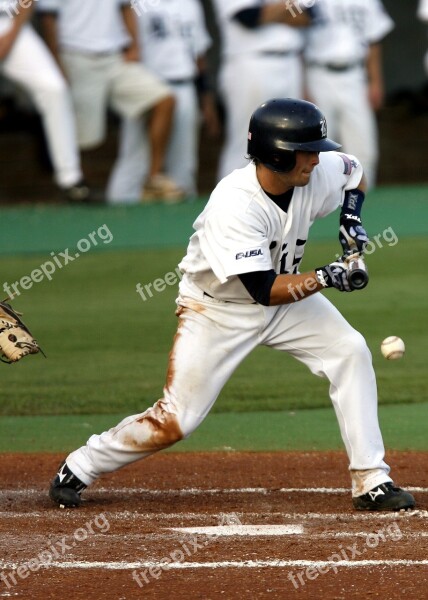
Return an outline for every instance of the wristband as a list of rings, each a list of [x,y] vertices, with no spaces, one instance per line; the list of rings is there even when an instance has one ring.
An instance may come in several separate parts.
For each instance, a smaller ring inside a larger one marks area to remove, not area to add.
[[[365,193],[357,188],[353,190],[349,190],[345,192],[344,200],[342,205],[341,214],[341,219],[343,218],[360,217],[362,207],[365,197]]]

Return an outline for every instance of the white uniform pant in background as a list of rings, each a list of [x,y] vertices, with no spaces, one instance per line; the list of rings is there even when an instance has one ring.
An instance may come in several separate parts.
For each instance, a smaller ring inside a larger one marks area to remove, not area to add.
[[[342,151],[355,155],[361,161],[370,188],[376,184],[376,174],[378,158],[378,139],[376,119],[369,102],[367,82],[365,72],[362,67],[356,67],[343,72],[335,72],[323,67],[309,66],[307,70],[307,88],[310,99],[319,107],[326,117],[328,137],[342,144]]]
[[[296,52],[287,56],[255,54],[235,57],[228,60],[221,70],[220,77],[220,89],[226,112],[226,125],[225,140],[220,159],[218,170],[218,181],[236,169],[246,166],[248,124],[252,114],[257,107],[268,99],[289,97],[302,99],[302,68],[300,58]]]
[[[258,345],[264,345],[290,354],[304,364],[316,375],[328,378],[330,382],[330,394],[350,463],[354,495],[364,494],[381,483],[389,481],[389,468],[384,461],[384,448],[378,423],[376,383],[370,353],[362,336],[351,327],[333,305],[320,294],[290,305],[268,308],[257,304],[244,305],[204,299],[201,292],[201,299],[179,297],[179,319],[178,330],[171,353],[164,395],[153,407],[140,414],[128,417],[109,431],[91,437],[85,445],[68,456],[67,463],[75,475],[88,485],[103,473],[110,472],[169,446],[192,433],[209,412],[223,387],[242,360]],[[287,395],[287,373],[284,372],[284,395]]]
[[[198,107],[197,94],[193,81],[180,84],[169,84],[175,97],[176,101],[174,120],[167,151],[164,170],[189,197],[196,196],[196,184],[198,148]],[[148,170],[150,159],[150,152],[147,135],[142,120],[124,119],[121,124],[119,154],[112,171],[107,188],[107,198],[110,203],[138,203],[141,199],[141,193]]]
[[[30,25],[25,25],[19,34],[11,51],[1,65],[1,71],[8,78],[23,87],[29,94],[42,118],[49,151],[55,173],[56,182],[62,187],[70,187],[82,179],[79,151],[77,145],[74,115],[70,93],[66,82],[60,70],[48,49]],[[3,15],[0,19],[0,35],[4,34],[11,26],[11,20]]]

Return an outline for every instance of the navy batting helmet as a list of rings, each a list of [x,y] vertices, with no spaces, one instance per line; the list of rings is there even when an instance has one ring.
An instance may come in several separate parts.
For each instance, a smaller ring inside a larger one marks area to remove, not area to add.
[[[250,119],[247,152],[250,157],[258,159],[263,165],[276,172],[287,172],[292,170],[297,162],[295,154],[297,150],[309,152],[322,152],[336,150],[342,146],[327,138],[327,126],[325,117],[315,104],[302,100],[288,98],[268,100],[257,108]]]

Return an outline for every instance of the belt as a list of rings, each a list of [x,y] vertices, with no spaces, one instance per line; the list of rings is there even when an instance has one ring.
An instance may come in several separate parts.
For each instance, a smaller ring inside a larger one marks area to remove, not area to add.
[[[320,68],[334,72],[346,72],[358,68],[365,66],[363,61],[359,61],[353,63],[343,64],[327,63],[323,63],[311,62],[307,63],[307,66],[310,67]]]
[[[204,290],[203,295],[208,297],[214,300],[217,300],[217,302],[231,303],[236,304],[236,303],[232,301],[222,300],[220,301],[215,298],[206,292]],[[243,305],[254,304],[258,304],[255,301],[251,303],[238,303]]]
[[[295,56],[299,53],[298,52],[294,50],[285,51],[275,50],[263,50],[265,51],[260,51],[258,54],[262,56],[273,57],[280,57]]]
[[[166,82],[167,83],[171,85],[183,85],[194,84],[195,81],[194,78],[187,78],[185,79],[167,79]]]

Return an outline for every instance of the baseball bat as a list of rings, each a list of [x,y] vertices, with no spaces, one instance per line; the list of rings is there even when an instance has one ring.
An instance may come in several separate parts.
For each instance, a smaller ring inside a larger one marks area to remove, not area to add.
[[[359,255],[349,261],[348,272],[347,276],[350,287],[354,290],[359,290],[364,288],[367,286],[369,279],[367,268],[363,258]]]

